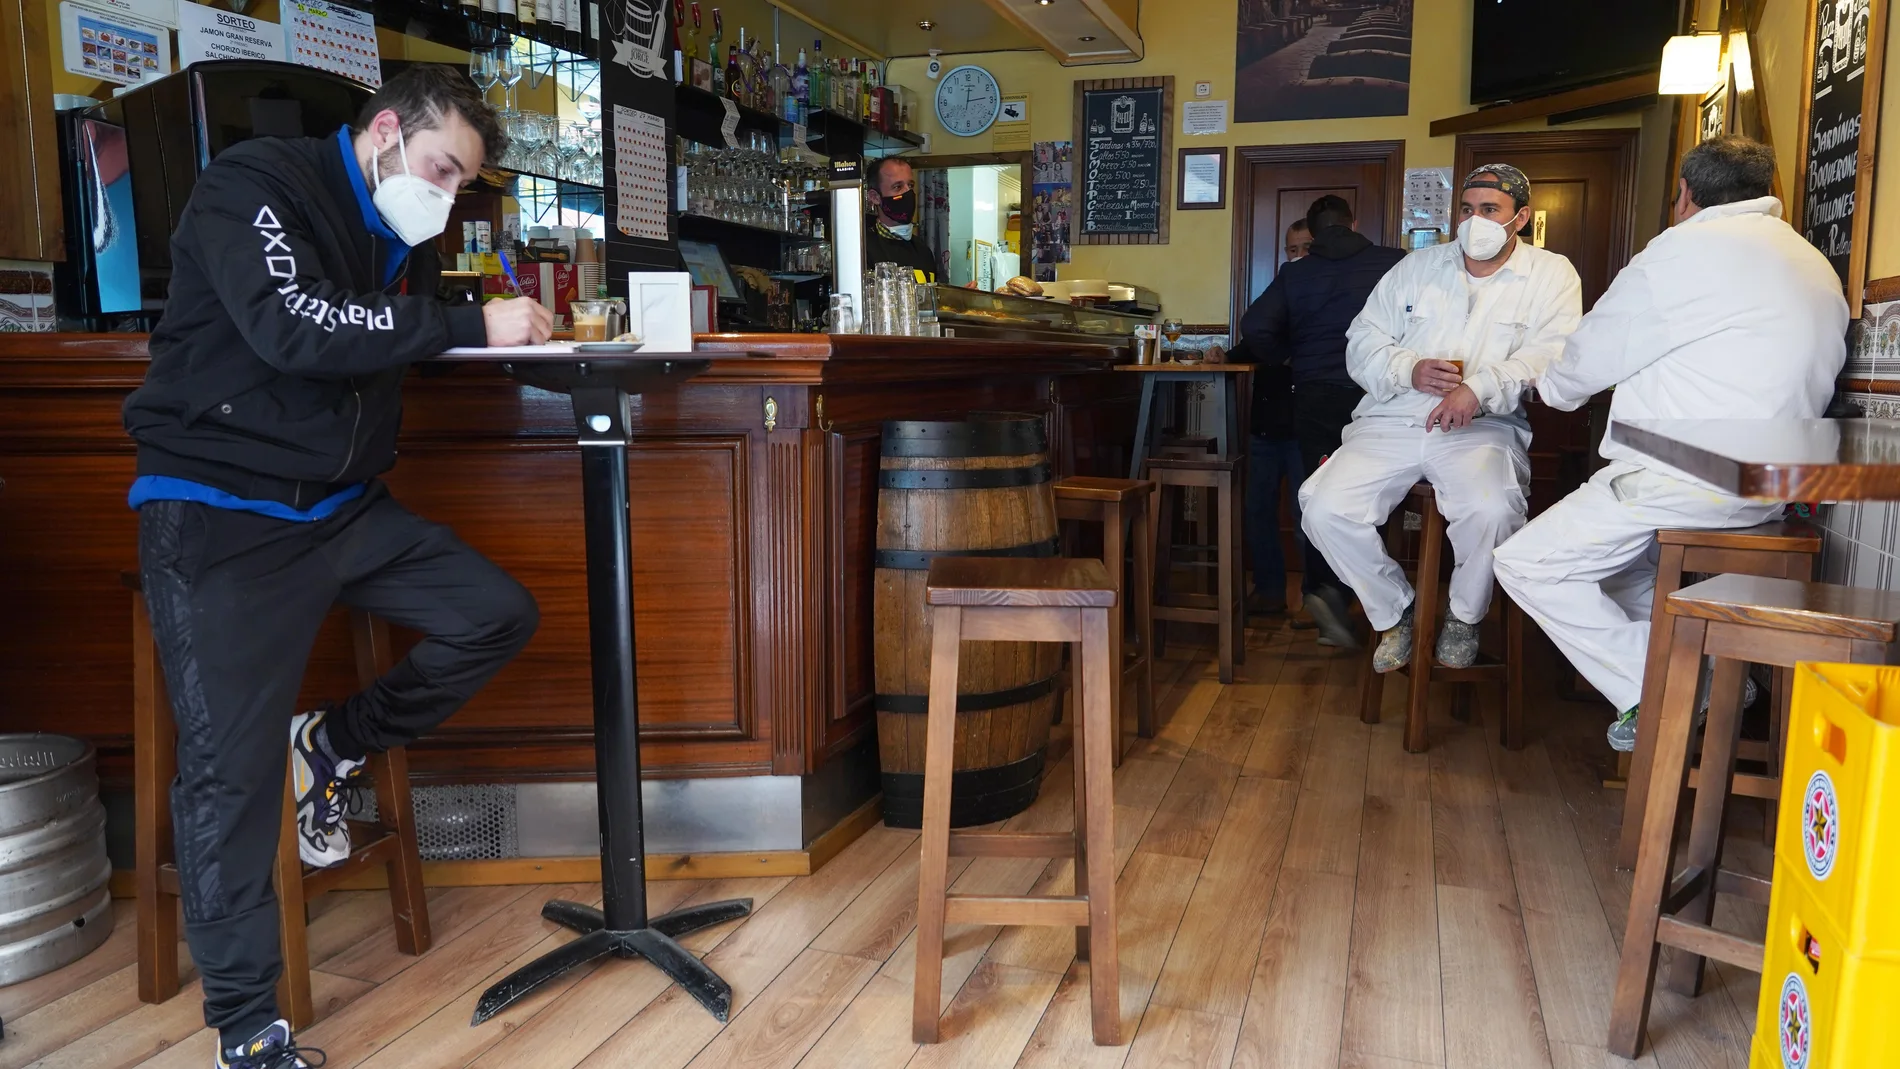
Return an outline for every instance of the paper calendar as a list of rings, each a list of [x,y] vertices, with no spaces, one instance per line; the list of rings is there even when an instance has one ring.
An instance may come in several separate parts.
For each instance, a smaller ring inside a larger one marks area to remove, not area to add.
[[[668,240],[666,133],[663,119],[658,116],[620,105],[614,105],[614,146],[613,166],[617,196],[616,228],[625,235],[659,241]]]
[[[287,60],[340,74],[377,88],[382,84],[379,53],[373,17],[369,13],[322,0],[284,0],[281,17]]]

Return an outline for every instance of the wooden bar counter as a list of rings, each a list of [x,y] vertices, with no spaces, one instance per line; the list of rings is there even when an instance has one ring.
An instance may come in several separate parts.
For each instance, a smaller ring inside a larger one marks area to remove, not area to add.
[[[1056,473],[1114,475],[1126,466],[1136,404],[1134,376],[1103,374],[1123,354],[1115,337],[1067,342],[803,335],[706,335],[700,349],[734,354],[675,392],[635,397],[631,482],[639,691],[648,792],[679,790],[650,815],[655,851],[802,849],[864,807],[878,788],[872,704],[872,576],[880,422],[889,419],[958,419],[982,409],[1045,414]],[[147,366],[143,335],[0,335],[0,731],[51,730],[86,736],[99,746],[108,787],[130,781],[132,667],[129,602],[118,575],[136,564],[136,516],[125,506],[135,452],[121,425],[120,406]],[[411,373],[398,465],[385,477],[399,500],[448,526],[525,583],[539,599],[543,624],[526,651],[463,711],[409,750],[417,784],[552,784],[570,791],[568,806],[591,821],[592,742],[578,448],[567,398],[516,384],[497,368],[461,364]],[[307,673],[306,702],[343,696],[354,685],[340,616],[321,636]],[[780,829],[771,843],[692,823],[756,806],[777,812]],[[784,829],[786,799],[798,798],[797,843]],[[538,851],[524,815],[522,853]]]

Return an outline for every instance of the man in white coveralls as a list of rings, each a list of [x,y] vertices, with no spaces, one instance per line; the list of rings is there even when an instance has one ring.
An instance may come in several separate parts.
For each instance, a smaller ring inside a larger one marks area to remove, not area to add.
[[[1455,558],[1447,616],[1434,652],[1441,664],[1466,668],[1476,659],[1479,623],[1487,611],[1492,591],[1491,551],[1525,523],[1530,429],[1519,404],[1526,387],[1558,353],[1580,317],[1581,285],[1569,260],[1520,240],[1517,233],[1530,221],[1530,182],[1518,168],[1494,163],[1474,171],[1463,183],[1457,241],[1413,253],[1385,275],[1348,331],[1347,365],[1352,378],[1366,390],[1338,449],[1301,487],[1302,528],[1335,571],[1356,593],[1373,628],[1383,633],[1373,660],[1376,671],[1390,671],[1410,661],[1413,641],[1413,590],[1378,538],[1377,528],[1421,476],[1433,484]]]
[[[1654,238],[1621,272],[1536,384],[1542,402],[1570,411],[1614,385],[1610,420],[1815,418],[1823,415],[1844,361],[1848,314],[1840,280],[1824,256],[1782,220],[1782,204],[1770,194],[1775,158],[1767,145],[1730,135],[1702,142],[1682,159],[1674,226]],[[1609,731],[1611,747],[1627,753],[1635,746],[1657,562],[1656,529],[1745,527],[1770,520],[1782,512],[1782,503],[1735,498],[1604,437],[1600,452],[1607,466],[1495,551],[1496,578],[1585,678],[1621,712]]]

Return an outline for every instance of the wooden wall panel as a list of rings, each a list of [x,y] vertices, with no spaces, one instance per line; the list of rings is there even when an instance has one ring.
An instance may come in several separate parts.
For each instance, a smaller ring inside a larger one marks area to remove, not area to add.
[[[0,0],[0,144],[7,147],[0,155],[0,258],[48,261],[64,260],[62,210],[57,168],[50,64],[58,29],[49,26],[49,6],[40,0]]]

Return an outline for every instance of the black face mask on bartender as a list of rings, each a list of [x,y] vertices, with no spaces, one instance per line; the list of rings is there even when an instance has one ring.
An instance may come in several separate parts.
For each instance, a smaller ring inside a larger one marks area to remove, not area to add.
[[[879,203],[883,215],[890,220],[901,225],[913,222],[918,202],[915,188],[902,193],[881,197]]]

